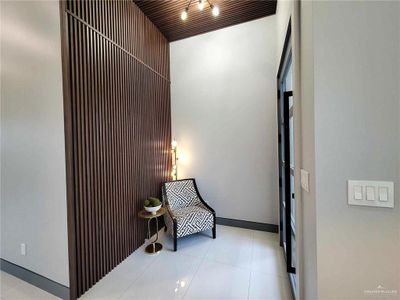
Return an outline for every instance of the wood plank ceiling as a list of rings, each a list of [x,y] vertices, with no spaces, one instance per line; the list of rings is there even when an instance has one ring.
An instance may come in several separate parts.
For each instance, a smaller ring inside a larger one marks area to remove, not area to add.
[[[275,14],[277,4],[277,0],[212,0],[209,1],[220,9],[220,14],[217,18],[212,15],[210,6],[207,3],[204,10],[200,11],[197,6],[198,0],[192,0],[189,7],[188,18],[183,22],[180,17],[181,13],[188,4],[190,0],[171,0],[167,1],[157,0],[133,0],[144,13],[158,28],[170,42],[182,39],[230,26],[259,18]]]

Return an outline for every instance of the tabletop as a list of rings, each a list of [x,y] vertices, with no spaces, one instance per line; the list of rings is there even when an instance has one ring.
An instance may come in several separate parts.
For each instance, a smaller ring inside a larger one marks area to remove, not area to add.
[[[149,212],[148,212],[145,210],[144,209],[139,212],[138,215],[139,217],[143,218],[148,219],[161,216],[165,214],[166,213],[166,209],[163,207],[162,207],[155,213],[157,214],[153,214]]]

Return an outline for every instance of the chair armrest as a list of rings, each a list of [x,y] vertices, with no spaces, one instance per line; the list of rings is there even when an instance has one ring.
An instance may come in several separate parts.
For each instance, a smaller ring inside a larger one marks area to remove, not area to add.
[[[203,205],[215,215],[215,213],[214,209],[212,209],[201,197],[199,198]]]
[[[207,204],[203,199],[198,189],[196,181],[193,179],[192,178],[194,186],[194,187],[197,195],[203,205],[214,214],[214,217],[216,213],[215,213],[214,209],[211,208],[210,205]]]

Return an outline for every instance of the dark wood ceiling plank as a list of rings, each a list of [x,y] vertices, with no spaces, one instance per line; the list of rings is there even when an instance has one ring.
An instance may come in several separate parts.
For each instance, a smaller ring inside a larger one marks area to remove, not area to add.
[[[217,0],[211,1],[212,4],[218,6],[220,10],[220,16],[214,17],[208,4],[207,4],[202,12],[197,7],[197,1],[193,0],[189,8],[189,15],[187,20],[182,21],[180,17],[182,11],[188,4],[190,0],[172,0],[168,1],[156,0],[133,0],[144,13],[156,26],[164,35],[169,41],[173,41],[212,31],[267,16],[275,14],[276,10],[277,0]]]

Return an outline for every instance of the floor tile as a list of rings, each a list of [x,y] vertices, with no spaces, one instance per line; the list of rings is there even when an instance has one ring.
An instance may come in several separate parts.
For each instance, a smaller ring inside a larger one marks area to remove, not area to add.
[[[240,268],[226,264],[204,260],[192,281],[186,294],[185,294],[184,299],[213,299],[217,300],[230,299],[247,299],[250,275],[250,270]]]
[[[218,241],[231,242],[235,242],[239,240],[243,241],[245,242],[250,241],[253,239],[254,231],[252,230],[245,229],[241,228],[218,225],[217,226],[217,233]]]
[[[37,300],[46,300],[61,299],[57,297],[24,281],[20,280],[16,277],[17,284],[11,288],[4,290],[4,292],[2,288],[1,295],[2,298],[8,300],[22,300],[26,299]]]
[[[143,247],[141,247],[103,278],[81,297],[80,299],[95,299],[99,300],[118,299],[132,284],[136,280],[156,259],[157,254],[155,255],[149,255],[145,253]]]
[[[252,259],[251,270],[254,272],[261,272],[266,274],[275,275],[279,275],[281,276],[286,275],[286,267],[282,250],[279,245],[279,241],[276,234],[274,234],[263,232],[255,232],[254,234]]]
[[[283,276],[286,272],[285,263],[282,258],[282,256],[279,250],[273,250],[263,251],[254,246],[253,254],[253,258],[251,267],[251,271],[274,275],[278,275]]]
[[[21,280],[9,274],[2,271],[0,271],[0,289],[1,295],[8,290],[16,286],[17,285],[21,282]]]
[[[235,266],[249,269],[251,267],[252,253],[253,241],[252,232],[249,230],[235,228],[232,230],[230,226],[227,230],[225,226],[218,226],[218,234],[217,238],[208,251],[205,257],[208,260],[228,264]]]
[[[187,255],[199,258],[203,258],[211,245],[215,240],[213,240],[209,232],[203,232],[183,237],[178,239],[178,250],[176,253],[183,255]],[[159,238],[163,246],[163,251],[174,253],[173,248],[173,238],[169,235],[163,233],[162,231]]]
[[[151,299],[182,299],[193,277],[199,266],[201,259],[185,255],[181,255],[177,253],[160,252],[156,260],[134,283],[122,296],[121,299],[136,299],[140,300]]]
[[[261,272],[252,272],[250,282],[249,295],[249,299],[254,300],[286,300],[291,299],[289,287],[289,283],[287,278],[283,276],[271,275]]]
[[[217,239],[211,239],[211,232],[207,232],[184,237],[178,240],[178,252],[173,252],[173,239],[160,230],[159,240],[163,245],[163,249],[159,254],[151,255],[144,252],[145,244],[137,250],[91,289],[83,295],[82,299],[97,299],[101,300],[120,299],[204,299],[226,300],[233,299],[283,299],[290,293],[282,250],[279,246],[279,239],[277,234],[217,225]]]

